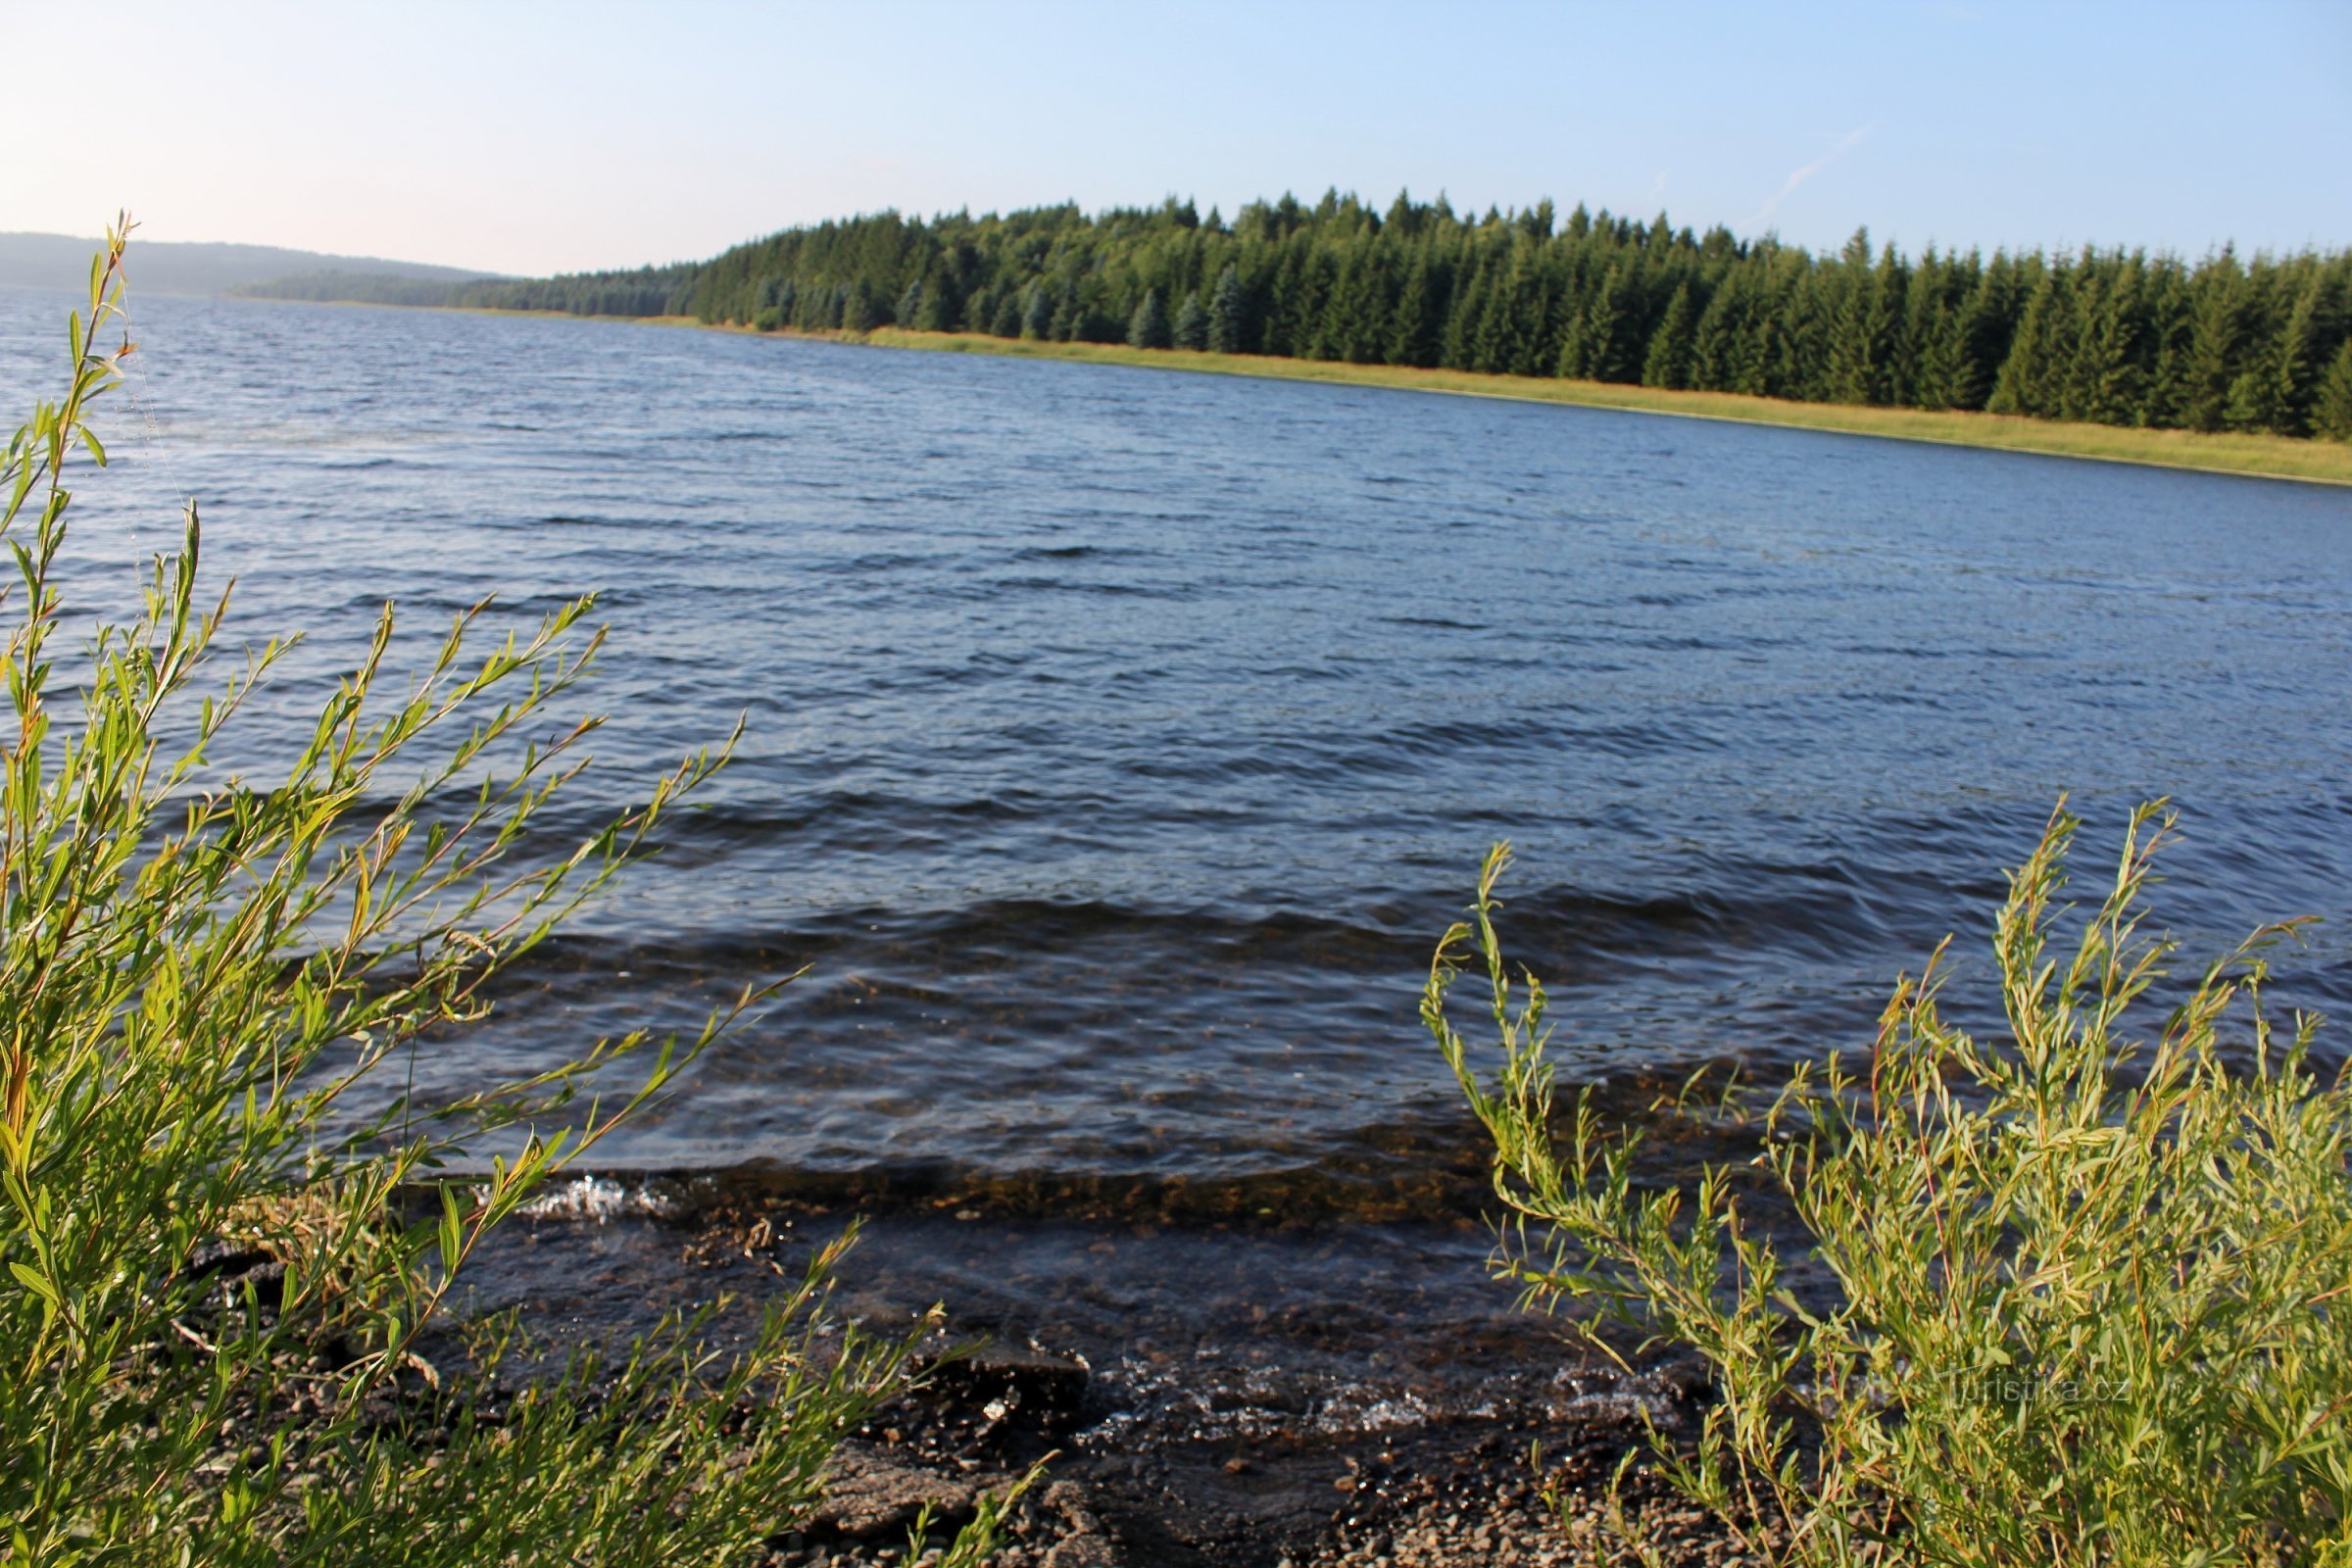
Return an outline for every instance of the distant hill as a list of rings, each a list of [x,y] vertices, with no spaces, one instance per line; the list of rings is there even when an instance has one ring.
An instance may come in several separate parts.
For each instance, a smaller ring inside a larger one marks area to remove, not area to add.
[[[279,247],[227,243],[182,243],[134,240],[127,257],[127,272],[136,294],[221,295],[298,274],[332,272],[449,285],[497,275],[487,271],[372,258],[332,255]],[[98,239],[45,233],[0,232],[0,285],[76,289],[86,284],[91,257],[101,243]]]

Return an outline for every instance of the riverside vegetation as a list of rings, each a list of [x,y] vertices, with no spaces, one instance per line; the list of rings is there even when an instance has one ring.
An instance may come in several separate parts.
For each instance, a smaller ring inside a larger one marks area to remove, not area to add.
[[[2228,248],[2197,263],[2138,250],[1899,253],[1859,233],[1838,254],[1620,217],[1538,206],[1479,216],[1401,195],[1384,211],[1332,191],[1316,203],[1251,202],[1229,220],[1185,202],[1085,215],[1073,206],[922,220],[887,213],[783,231],[694,265],[450,286],[439,304],[859,333],[885,326],[1038,343],[1102,344],[1717,393],[1803,403],[1993,414],[2119,427],[2352,440],[2352,252],[2241,259]],[[413,282],[318,274],[254,290],[282,297],[421,303]]]
[[[601,640],[583,631],[587,599],[480,647],[489,606],[462,614],[398,694],[385,691],[399,657],[389,606],[364,661],[319,708],[309,743],[270,781],[216,777],[207,759],[285,645],[271,641],[210,685],[227,599],[199,600],[200,526],[191,503],[181,545],[156,562],[140,612],[69,652],[59,564],[76,473],[107,459],[87,420],[133,346],[96,347],[120,316],[122,230],[92,265],[86,313],[73,316],[65,397],[39,406],[6,448],[7,675],[15,721],[0,786],[0,1563],[665,1564],[733,1561],[808,1515],[839,1438],[918,1379],[914,1341],[826,1323],[827,1249],[737,1354],[708,1348],[709,1314],[673,1320],[613,1357],[583,1351],[537,1369],[512,1316],[448,1321],[482,1239],[686,1069],[759,990],[685,1042],[665,1042],[620,1102],[574,1103],[574,1089],[625,1069],[646,1039],[612,1040],[562,1068],[432,1106],[385,1090],[386,1066],[429,1041],[461,1040],[493,978],[650,849],[649,834],[727,758],[724,747],[686,759],[638,807],[539,870],[512,870],[506,859],[582,760],[592,722],[560,719]],[[974,1564],[990,1552],[1004,1499],[987,1497],[943,1560]],[[453,1170],[470,1147],[491,1152],[486,1170]]]
[[[2143,900],[2170,818],[2149,808],[2134,815],[2113,883],[2068,942],[2060,900],[2075,823],[2061,812],[2011,882],[1993,942],[2008,1040],[1980,1040],[1941,1014],[1943,954],[1897,987],[1865,1058],[1830,1054],[1753,1110],[1763,1149],[1746,1168],[1709,1168],[1690,1192],[1642,1190],[1635,1137],[1601,1127],[1589,1094],[1558,1107],[1542,983],[1512,977],[1496,930],[1500,846],[1481,874],[1474,920],[1447,933],[1424,994],[1423,1015],[1495,1147],[1494,1189],[1513,1217],[1498,1265],[1536,1302],[1589,1309],[1576,1323],[1596,1341],[1611,1322],[1696,1353],[1716,1395],[1693,1444],[1651,1436],[1655,1466],[1761,1561],[1804,1565],[2342,1564],[2352,1559],[2352,1106],[2343,1073],[2321,1075],[2308,1015],[2281,1037],[2261,1007],[2265,950],[2294,926],[2260,931],[2170,1002],[2158,1000],[2172,945],[2146,933]],[[1496,1073],[1483,1073],[1446,1008],[1464,958],[1478,962],[1500,1054]],[[1758,1213],[1759,1186],[1781,1196],[1811,1240],[1803,1260],[1827,1272],[1831,1299],[1813,1301]],[[1743,1102],[1732,1093],[1688,1114],[1737,1118]]]

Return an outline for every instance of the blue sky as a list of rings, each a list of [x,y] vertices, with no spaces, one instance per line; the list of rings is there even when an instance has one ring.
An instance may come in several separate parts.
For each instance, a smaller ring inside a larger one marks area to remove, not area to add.
[[[90,232],[122,205],[152,239],[254,241],[531,272],[697,257],[786,224],[862,210],[1004,209],[1072,198],[1091,208],[1191,194],[1203,206],[1336,185],[1384,203],[1400,187],[1478,208],[1551,198],[1832,248],[1860,224],[1906,247],[2140,243],[2196,254],[2228,239],[2244,249],[2352,246],[2352,3],[1712,5],[1052,4],[144,4],[70,6],[0,0],[0,34],[16,67],[0,106],[0,228]]]

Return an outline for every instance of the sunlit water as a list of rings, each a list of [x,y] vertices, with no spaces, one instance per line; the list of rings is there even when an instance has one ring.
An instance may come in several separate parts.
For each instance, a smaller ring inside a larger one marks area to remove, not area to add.
[[[1477,1151],[1413,1009],[1430,952],[1496,838],[1518,845],[1505,932],[1554,988],[1569,1078],[1603,1079],[1627,1108],[1693,1063],[1736,1056],[1761,1072],[1866,1033],[1889,983],[1950,931],[1977,955],[2002,883],[2063,790],[2092,823],[2082,870],[2105,872],[2131,803],[2170,794],[2186,814],[2162,910],[2189,945],[2210,950],[2276,915],[2328,917],[2285,966],[2280,999],[2344,1011],[2352,970],[2352,495],[2325,488],[1587,410],[576,322],[159,299],[138,306],[142,372],[102,416],[117,469],[78,477],[75,610],[122,603],[141,556],[175,540],[174,494],[203,500],[209,570],[239,579],[231,639],[309,631],[222,760],[266,772],[392,598],[418,649],[461,608],[494,593],[521,618],[594,589],[612,636],[593,697],[613,718],[557,819],[566,843],[634,802],[675,758],[749,721],[737,761],[665,835],[667,849],[518,975],[491,1022],[417,1061],[427,1090],[572,1055],[604,1033],[687,1027],[746,983],[811,968],[605,1155],[607,1167],[690,1174],[718,1216],[760,1201],[821,1235],[854,1206],[882,1215],[855,1277],[878,1309],[950,1298],[969,1317],[1095,1355],[1104,1432],[1381,1424],[1576,1396],[1479,1277]],[[545,1231],[492,1286],[581,1321],[617,1320],[711,1280],[677,1268],[676,1232],[583,1215]],[[63,360],[65,296],[0,292],[0,383],[19,407],[52,391]]]

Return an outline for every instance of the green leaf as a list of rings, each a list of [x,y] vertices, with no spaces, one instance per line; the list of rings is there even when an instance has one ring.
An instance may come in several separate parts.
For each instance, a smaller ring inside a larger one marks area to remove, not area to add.
[[[441,1191],[442,1210],[439,1241],[444,1273],[456,1273],[462,1252],[463,1229],[455,1189],[445,1185]]]
[[[61,1304],[61,1299],[55,1284],[30,1265],[22,1261],[12,1261],[10,1265],[11,1272],[25,1286],[53,1305]]]

